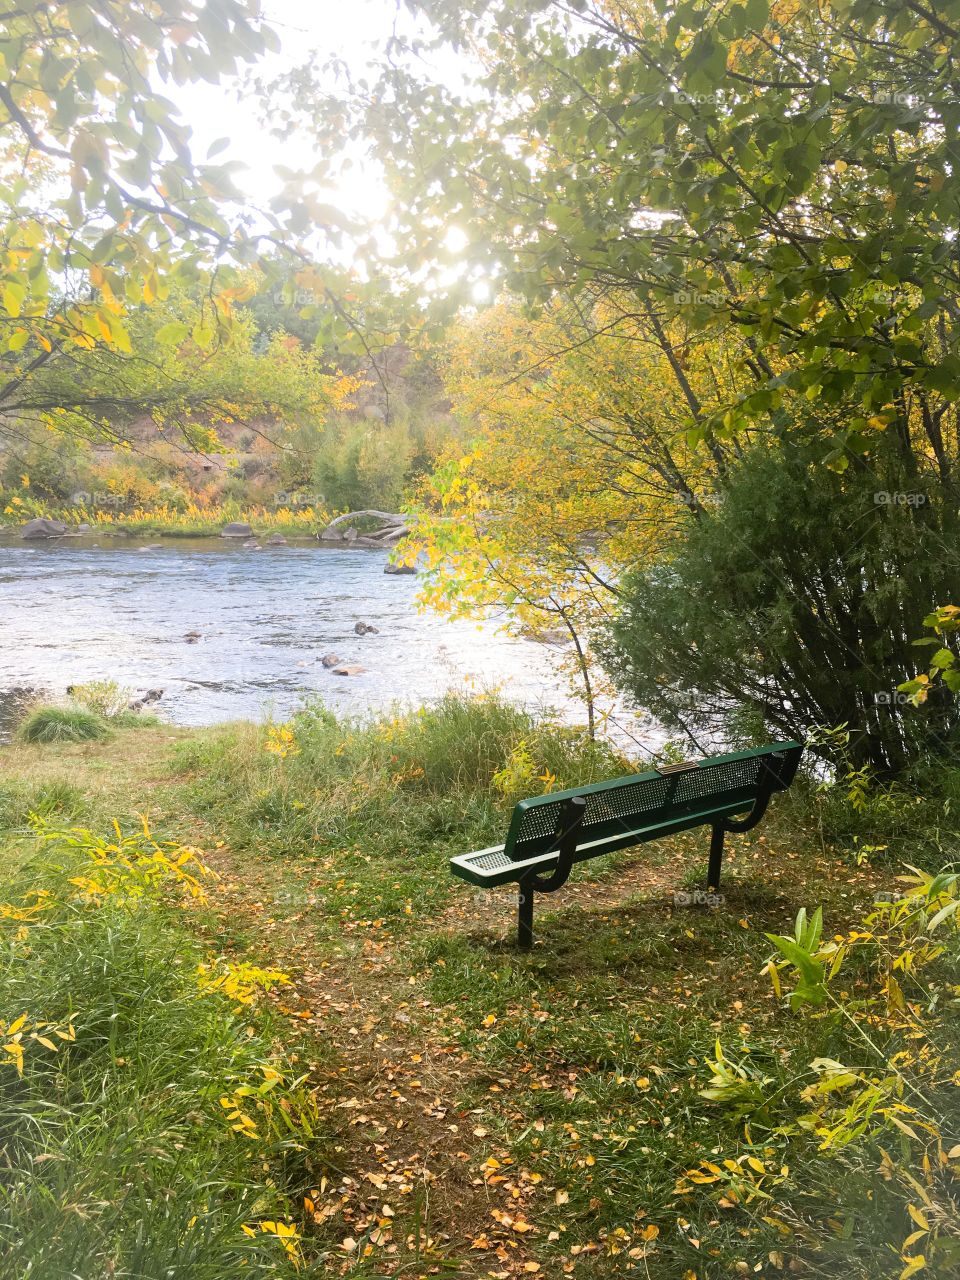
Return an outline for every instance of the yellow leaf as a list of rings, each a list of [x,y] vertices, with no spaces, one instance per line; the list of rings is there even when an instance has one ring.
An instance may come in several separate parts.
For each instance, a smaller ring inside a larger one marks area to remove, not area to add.
[[[910,1216],[917,1224],[920,1227],[927,1231],[930,1229],[928,1220],[922,1212],[912,1204],[908,1204],[908,1212]]]

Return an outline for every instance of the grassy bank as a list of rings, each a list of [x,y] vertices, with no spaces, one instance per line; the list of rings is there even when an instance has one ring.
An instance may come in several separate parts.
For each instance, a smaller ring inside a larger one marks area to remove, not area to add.
[[[119,728],[108,741],[3,748],[2,865],[19,871],[10,899],[47,886],[54,904],[38,923],[8,919],[0,1013],[75,1030],[77,1041],[25,1053],[24,1076],[5,1066],[2,1125],[26,1133],[4,1180],[7,1206],[38,1220],[13,1257],[99,1276],[108,1257],[117,1274],[164,1275],[302,1274],[636,1276],[698,1280],[740,1274],[866,1277],[956,1273],[957,1069],[955,882],[899,881],[901,829],[914,802],[906,795],[851,810],[849,796],[801,781],[758,830],[731,839],[721,905],[689,909],[675,893],[703,876],[705,833],[693,832],[578,869],[571,885],[538,906],[538,947],[525,957],[512,948],[514,894],[477,892],[448,876],[447,856],[497,841],[516,797],[635,769],[631,762],[494,700],[449,700],[431,712],[357,727],[310,709],[286,725],[189,732],[156,727]],[[195,848],[220,878],[202,877],[205,903],[165,876],[142,894],[91,895],[70,882],[115,818],[131,833],[147,811],[155,839]],[[226,1123],[219,1099],[267,1065],[282,1077],[276,1103],[252,1140]],[[243,964],[290,975],[242,1004],[197,976],[244,973]],[[926,866],[949,860],[949,825],[938,812],[921,852]],[[38,854],[32,811],[52,828],[88,827],[79,848],[53,837]],[[824,938],[793,927],[798,910],[824,905]],[[70,1221],[69,1256],[45,1241],[58,1212]],[[877,893],[909,895],[877,906]]]
[[[33,501],[0,506],[0,529],[16,530],[29,520],[41,516],[60,521],[72,529],[84,523],[96,534],[128,536],[189,537],[218,536],[225,525],[231,522],[249,523],[257,536],[276,533],[291,537],[313,536],[325,527],[331,514],[319,507],[288,508],[229,502],[207,505],[190,502],[177,506],[160,504],[146,505],[118,501],[116,505],[110,505],[106,494],[102,505],[72,505],[60,507],[55,504]]]

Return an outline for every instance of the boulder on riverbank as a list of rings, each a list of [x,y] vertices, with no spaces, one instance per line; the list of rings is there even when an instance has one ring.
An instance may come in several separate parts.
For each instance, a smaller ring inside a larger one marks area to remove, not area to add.
[[[230,522],[223,529],[220,536],[224,538],[241,538],[248,539],[253,536],[253,530],[249,523],[241,522]]]
[[[283,535],[277,532],[269,534],[265,541],[267,546],[278,546],[287,545],[287,538]]]
[[[319,535],[322,542],[375,548],[394,546],[410,532],[403,515],[371,509],[366,509],[337,516]]]
[[[132,711],[141,711],[147,706],[158,701],[163,697],[164,691],[162,688],[153,688],[148,690],[142,695],[129,701],[127,705],[128,709]]]
[[[21,528],[20,535],[23,540],[38,540],[64,537],[67,531],[67,526],[61,522],[47,518],[42,517],[31,520]]]

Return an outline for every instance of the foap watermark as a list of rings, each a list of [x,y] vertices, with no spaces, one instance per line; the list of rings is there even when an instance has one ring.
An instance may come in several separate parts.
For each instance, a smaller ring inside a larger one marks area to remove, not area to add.
[[[696,888],[688,890],[678,890],[673,893],[672,904],[676,907],[701,907],[718,908],[725,902],[725,895],[713,890]]]
[[[904,491],[876,491],[873,495],[874,504],[880,506],[905,506],[919,508],[927,503],[928,497],[925,493]]]
[[[292,511],[300,511],[323,506],[325,501],[323,495],[300,490],[280,491],[272,495],[272,504],[275,510],[284,509]]]
[[[888,690],[875,692],[873,696],[873,702],[875,706],[898,707],[904,707],[912,704],[910,695],[897,689]]]
[[[299,307],[314,306],[324,301],[325,295],[321,290],[306,288],[299,288],[291,292],[281,289],[275,290],[273,294],[273,303],[278,306]]]
[[[95,509],[100,509],[117,511],[129,505],[129,500],[122,495],[106,491],[86,491],[80,490],[72,494],[70,500],[72,505],[90,510]]]
[[[675,291],[672,297],[674,303],[680,305],[702,305],[714,307],[722,306],[726,300],[726,295],[720,290],[703,291],[691,289],[680,289]]]
[[[671,97],[676,103],[691,105],[704,105],[708,104],[721,105],[725,103],[734,96],[728,91],[717,88],[711,91],[695,92],[680,89],[671,91]]]
[[[870,99],[874,105],[887,105],[906,106],[919,108],[929,106],[929,102],[914,93],[886,88],[881,88],[874,91]]]
[[[675,501],[692,509],[701,508],[715,508],[721,506],[723,502],[723,495],[715,493],[707,493],[699,494],[693,491],[684,491],[674,495]]]

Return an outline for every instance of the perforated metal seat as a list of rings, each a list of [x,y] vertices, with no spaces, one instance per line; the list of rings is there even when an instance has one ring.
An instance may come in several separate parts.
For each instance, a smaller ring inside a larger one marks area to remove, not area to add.
[[[789,742],[657,770],[521,801],[515,807],[504,844],[451,859],[451,872],[469,882],[486,888],[517,881],[521,886],[521,944],[524,940],[524,903],[528,900],[531,921],[533,891],[550,892],[564,884],[572,864],[704,824],[713,827],[708,884],[715,889],[719,883],[724,831],[748,829],[761,819],[771,795],[788,787],[795,777],[803,745]],[[747,817],[737,822],[735,815],[747,811]]]

